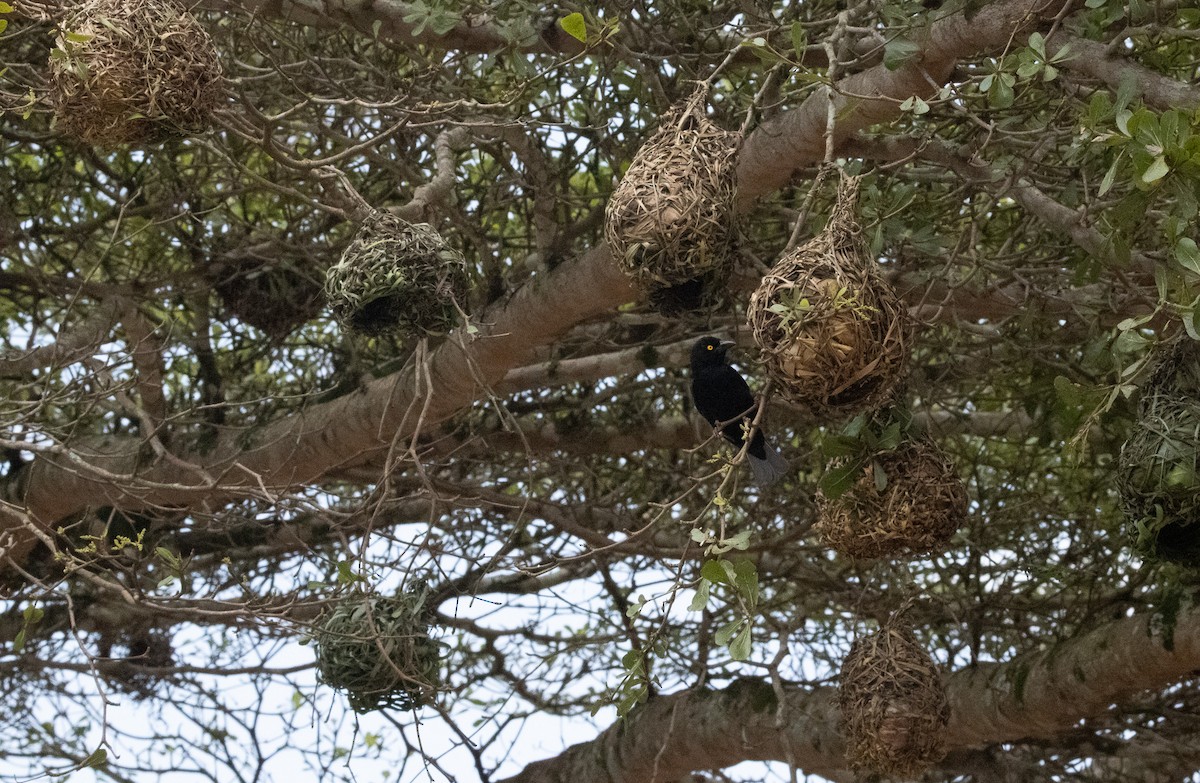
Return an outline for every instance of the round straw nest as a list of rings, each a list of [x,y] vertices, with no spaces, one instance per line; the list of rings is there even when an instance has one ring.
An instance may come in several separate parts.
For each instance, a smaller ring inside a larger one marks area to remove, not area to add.
[[[1200,567],[1200,482],[1200,345],[1184,336],[1164,352],[1142,394],[1136,429],[1122,449],[1118,465],[1118,488],[1122,506],[1129,519],[1129,530],[1134,549],[1148,558]]]
[[[851,487],[834,499],[821,492],[817,494],[818,518],[814,527],[825,543],[842,554],[858,559],[870,559],[899,554],[918,555],[942,549],[966,520],[968,500],[964,485],[941,450],[931,442],[905,441],[894,450],[879,453],[865,463]]]
[[[49,75],[57,125],[61,132],[93,145],[150,144],[206,131],[224,96],[219,58],[208,34],[183,6],[173,0],[88,0],[76,6],[64,21],[49,61]]]
[[[892,396],[908,370],[910,329],[905,308],[890,285],[880,278],[868,254],[856,216],[858,177],[843,178],[834,210],[824,231],[781,258],[752,295],[746,318],[763,353],[763,362],[779,394],[827,420],[846,417],[884,405]]]
[[[302,252],[273,241],[269,241],[223,257],[208,272],[207,277],[211,280],[227,311],[275,339],[281,339],[319,314],[324,304],[324,282],[312,259]]]
[[[841,714],[841,729],[846,742],[848,759],[856,769],[865,769],[885,777],[915,777],[945,756],[943,733],[949,719],[949,710],[944,687],[936,665],[927,651],[920,646],[909,628],[892,619],[875,633],[856,639],[842,665],[837,699]]]
[[[380,334],[388,332],[445,333],[460,321],[460,306],[465,300],[467,281],[465,260],[429,224],[411,224],[390,213],[377,212],[366,220],[338,262],[328,270],[325,292],[335,316],[349,329],[366,334]]]
[[[440,652],[438,643],[429,638],[425,598],[428,592],[421,590],[387,597],[356,594],[347,597],[325,616],[314,634],[317,646],[317,670],[322,682],[344,691],[353,710],[360,713],[385,708],[414,710],[430,702],[440,682]]]
[[[605,207],[605,238],[618,264],[652,305],[668,314],[707,306],[717,301],[735,265],[737,233],[735,214],[736,178],[735,158],[742,136],[719,128],[705,115],[706,89],[700,88],[686,103],[671,110],[639,151]]]

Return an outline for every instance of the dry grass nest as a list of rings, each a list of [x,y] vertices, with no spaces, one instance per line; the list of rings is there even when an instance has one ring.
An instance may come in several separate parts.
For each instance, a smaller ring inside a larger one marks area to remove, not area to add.
[[[818,519],[814,527],[825,543],[839,552],[857,559],[869,559],[901,554],[923,554],[942,549],[966,520],[968,505],[967,493],[953,466],[934,443],[919,440],[905,442],[895,449],[877,454],[862,465],[854,482],[843,494],[833,498],[820,491],[817,496]]]
[[[605,238],[618,264],[652,305],[668,314],[710,305],[718,301],[735,264],[738,229],[735,214],[736,178],[735,156],[741,141],[740,134],[723,130],[710,121],[705,114],[707,90],[702,88],[682,105],[672,109],[636,155],[605,208]]]
[[[780,395],[826,420],[846,417],[882,406],[893,397],[909,366],[911,329],[904,306],[890,285],[879,276],[868,254],[856,216],[858,178],[843,178],[835,208],[825,230],[781,258],[752,295],[747,316],[767,371]]]
[[[360,713],[385,708],[413,710],[431,701],[440,682],[440,645],[429,637],[425,599],[427,591],[422,589],[387,597],[356,594],[348,596],[323,618],[314,635],[317,647],[317,669],[321,681],[345,692],[352,709]]]
[[[334,314],[347,328],[366,334],[407,331],[417,334],[447,332],[458,324],[467,289],[466,264],[461,254],[453,248],[427,223],[412,224],[388,213],[377,212],[365,222],[337,263],[327,272],[325,292]]]
[[[264,243],[224,256],[206,272],[206,277],[211,280],[227,311],[275,339],[281,339],[319,314],[324,305],[324,280],[314,260],[300,250],[270,240]]]
[[[875,633],[857,639],[842,664],[837,699],[841,714],[841,729],[846,741],[848,759],[856,769],[864,769],[885,777],[915,777],[945,756],[943,733],[949,719],[949,710],[944,687],[935,662],[916,640],[910,629],[892,619]]]
[[[208,34],[182,5],[172,0],[88,0],[76,6],[64,20],[49,62],[49,74],[58,130],[91,145],[151,144],[206,131],[211,124],[211,115],[225,98],[219,57]]]
[[[1136,429],[1122,449],[1118,465],[1118,488],[1133,548],[1147,558],[1200,567],[1200,392],[1200,345],[1185,336],[1165,349],[1142,393]]]

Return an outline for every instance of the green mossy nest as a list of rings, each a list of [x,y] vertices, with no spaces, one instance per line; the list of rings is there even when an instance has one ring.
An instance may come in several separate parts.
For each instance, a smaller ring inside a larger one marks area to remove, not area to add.
[[[358,713],[387,708],[413,710],[431,702],[440,682],[440,647],[429,635],[424,590],[387,597],[356,594],[348,596],[323,618],[315,632],[318,673],[321,681],[346,693],[351,708]]]
[[[918,440],[905,442],[893,450],[879,453],[862,465],[853,484],[841,495],[831,499],[823,491],[817,494],[818,518],[814,528],[824,542],[838,552],[857,559],[870,559],[898,555],[920,555],[942,549],[966,520],[968,508],[967,493],[953,466],[934,443]]]
[[[908,371],[911,329],[904,306],[890,285],[879,276],[865,246],[856,214],[858,177],[843,177],[836,204],[826,227],[815,237],[781,257],[751,296],[747,319],[777,393],[826,421],[843,419],[888,404]]]
[[[381,334],[389,332],[444,333],[458,325],[467,290],[466,265],[462,255],[453,248],[427,223],[412,224],[388,213],[376,212],[362,226],[338,262],[327,272],[325,292],[334,314],[348,329],[365,334]]]
[[[707,88],[701,88],[686,102],[665,114],[659,127],[641,147],[605,207],[605,238],[616,261],[654,308],[670,314],[711,306],[719,300],[735,264],[738,230],[735,214],[736,182],[736,155],[742,135],[721,129],[706,117]]]
[[[225,98],[220,60],[208,34],[182,5],[172,0],[88,0],[74,7],[63,22],[49,62],[50,90],[58,131],[89,144],[104,147],[131,144],[150,144],[201,133],[210,128],[212,115]]]
[[[855,768],[886,777],[915,778],[945,756],[943,735],[949,719],[949,709],[944,686],[935,662],[916,640],[911,630],[893,618],[874,633],[856,640],[842,664],[837,700],[841,713],[841,730],[846,742],[846,756]]]
[[[1118,488],[1122,506],[1128,518],[1129,535],[1134,549],[1149,559],[1200,567],[1200,481],[1200,344],[1184,336],[1167,348],[1142,392],[1136,429],[1123,447],[1118,464]]]
[[[223,257],[206,272],[227,312],[278,341],[319,314],[325,303],[324,282],[313,261],[305,255],[273,242],[268,242],[247,250]]]

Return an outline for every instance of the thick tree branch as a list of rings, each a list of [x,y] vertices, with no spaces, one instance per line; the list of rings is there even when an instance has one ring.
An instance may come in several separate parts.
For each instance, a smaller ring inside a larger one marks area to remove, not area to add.
[[[538,783],[567,780],[577,783],[606,783],[637,780],[649,783],[673,781],[693,770],[718,769],[749,760],[791,760],[807,774],[827,775],[847,768],[832,688],[787,688],[780,721],[772,688],[767,682],[739,681],[722,692],[685,692],[654,699],[592,741],[575,745],[555,758],[537,762],[503,783]],[[1161,689],[1189,676],[1200,664],[1200,610],[1192,609],[1179,615],[1171,637],[1164,637],[1160,616],[1144,615],[1123,619],[1045,650],[1025,654],[1003,664],[988,664],[955,672],[945,679],[952,715],[945,734],[950,751],[1021,740],[1050,738],[1075,728],[1079,720],[1102,717],[1111,705],[1145,689]]]
[[[1061,32],[1049,37],[1046,41],[1047,54],[1052,55],[1068,45],[1068,57],[1056,64],[1066,71],[1100,80],[1115,90],[1126,82],[1134,88],[1135,94],[1147,103],[1161,110],[1174,108],[1191,110],[1200,107],[1200,88],[1193,84],[1189,84],[1166,77],[1139,64],[1117,56],[1105,44]]]
[[[1072,0],[1013,0],[990,3],[970,19],[960,12],[934,22],[921,38],[921,51],[906,64],[891,72],[881,64],[838,81],[834,88],[835,148],[863,128],[894,119],[900,113],[899,104],[910,96],[930,97],[945,83],[958,59],[979,52],[1002,48],[1074,4]],[[748,136],[739,155],[739,198],[746,203],[786,185],[798,167],[824,159],[828,92],[819,89],[800,106],[765,123]]]

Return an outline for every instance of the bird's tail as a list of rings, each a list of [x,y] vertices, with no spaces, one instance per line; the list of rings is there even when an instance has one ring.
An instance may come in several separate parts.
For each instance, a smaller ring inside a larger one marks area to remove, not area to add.
[[[765,455],[765,459],[761,459],[747,453],[748,461],[754,475],[756,483],[762,487],[769,486],[785,475],[789,467],[789,463],[768,443],[764,439],[763,443]]]

